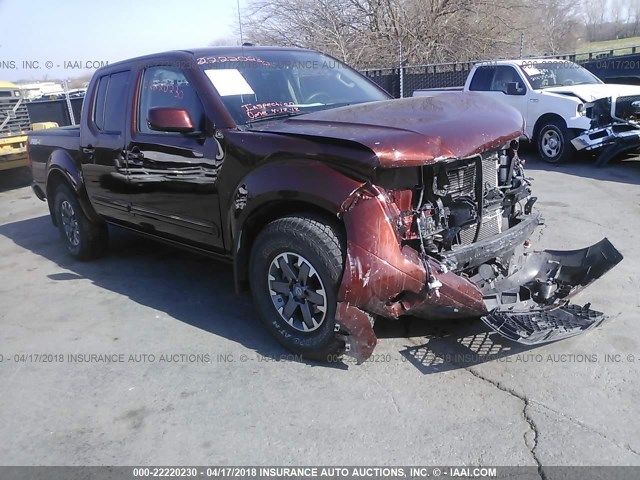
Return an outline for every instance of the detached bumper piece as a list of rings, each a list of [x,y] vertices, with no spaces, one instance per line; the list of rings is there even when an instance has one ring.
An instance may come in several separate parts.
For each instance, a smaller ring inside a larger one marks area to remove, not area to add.
[[[590,151],[601,150],[595,165],[601,167],[605,166],[609,161],[622,154],[640,147],[640,128],[632,124],[622,123],[616,123],[607,126],[589,130],[572,140],[573,146],[579,151]]]
[[[494,282],[483,290],[484,302],[489,313],[481,318],[485,324],[507,339],[529,345],[550,342],[573,336],[595,327],[603,322],[606,318],[605,314],[591,309],[589,304],[582,306],[568,304],[569,298],[599,278],[621,261],[623,257],[606,238],[591,246],[583,249],[570,251],[560,251],[548,250],[528,254],[512,274]]]
[[[510,340],[527,345],[539,344],[564,339],[581,333],[599,325],[607,318],[602,312],[591,310],[588,304],[582,307],[575,305],[570,305],[549,311],[541,311],[533,313],[512,313],[501,311],[495,311],[481,318],[483,322],[502,336]]]

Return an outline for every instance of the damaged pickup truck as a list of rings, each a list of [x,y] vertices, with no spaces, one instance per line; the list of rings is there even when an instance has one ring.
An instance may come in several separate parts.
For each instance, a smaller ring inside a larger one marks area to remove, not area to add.
[[[612,159],[630,151],[640,148],[640,86],[630,85],[606,84],[584,68],[570,61],[549,59],[515,59],[479,63],[471,70],[463,87],[443,90],[435,89],[416,90],[413,96],[431,96],[459,91],[472,91],[498,100],[517,109],[525,119],[525,136],[537,146],[541,158],[550,163],[568,162],[578,151],[588,151],[597,155],[596,166],[604,166]]]
[[[532,344],[562,339],[601,324],[605,316],[587,306],[569,305],[569,298],[615,266],[623,258],[607,239],[578,251],[534,251],[530,238],[541,221],[533,209],[535,198],[517,151],[524,121],[518,111],[475,93],[395,100],[361,75],[331,57],[307,50],[246,47],[170,52],[117,63],[97,71],[86,94],[80,126],[29,133],[29,147],[36,196],[48,202],[51,216],[69,252],[78,259],[89,259],[105,253],[109,224],[233,263],[237,290],[250,289],[260,316],[275,338],[291,351],[320,360],[347,353],[364,362],[377,344],[372,322],[379,316],[395,319],[408,315],[423,318],[481,317],[488,326],[510,340]]]

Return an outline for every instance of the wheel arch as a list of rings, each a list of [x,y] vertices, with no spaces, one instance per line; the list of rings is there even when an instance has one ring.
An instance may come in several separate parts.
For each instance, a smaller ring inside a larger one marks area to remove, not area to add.
[[[62,184],[66,185],[76,194],[78,201],[86,216],[93,221],[100,223],[102,220],[95,211],[90,202],[85,188],[81,170],[67,152],[59,150],[55,150],[50,156],[47,163],[47,176],[45,190],[49,211],[53,224],[57,225],[55,217],[55,193],[57,188]]]
[[[333,225],[344,238],[346,237],[345,225],[338,215],[345,200],[364,183],[335,170],[327,165],[319,162],[307,162],[301,161],[294,163],[271,164],[255,171],[243,179],[236,189],[227,211],[229,238],[233,258],[235,287],[238,292],[246,290],[248,285],[248,262],[251,249],[257,236],[266,225],[278,218],[295,214],[304,214],[319,217]]]
[[[254,210],[245,220],[235,242],[234,261],[234,277],[236,290],[240,292],[248,290],[248,270],[251,251],[257,237],[268,224],[280,218],[295,215],[304,215],[319,218],[333,226],[337,231],[342,239],[346,239],[346,229],[342,220],[338,218],[337,213],[316,204],[306,201],[275,200],[267,203]]]
[[[567,129],[567,124],[565,120],[561,115],[554,113],[546,113],[539,117],[534,126],[533,133],[533,140],[537,145],[539,133],[543,126],[553,121],[560,121]]]

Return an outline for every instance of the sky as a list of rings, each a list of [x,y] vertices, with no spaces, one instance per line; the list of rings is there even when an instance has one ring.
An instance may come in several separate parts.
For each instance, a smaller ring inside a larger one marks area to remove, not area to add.
[[[70,79],[89,73],[101,64],[157,52],[186,48],[205,47],[220,38],[230,39],[236,44],[237,0],[7,0],[0,0],[0,81]],[[241,0],[241,12],[245,2]]]

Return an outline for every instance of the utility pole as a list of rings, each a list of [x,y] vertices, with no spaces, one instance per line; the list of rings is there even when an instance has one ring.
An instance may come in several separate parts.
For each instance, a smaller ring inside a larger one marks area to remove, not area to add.
[[[240,44],[241,46],[244,45],[243,36],[242,25],[240,9],[240,0],[237,0],[238,20],[239,26],[240,40]]]
[[[76,124],[75,118],[74,114],[69,95],[68,81],[66,78],[63,82],[63,85],[66,102],[71,123],[71,124],[75,126]]]
[[[399,42],[399,74],[400,88],[399,90],[400,94],[400,98],[404,98],[404,80],[403,59],[402,43],[400,39]]]

